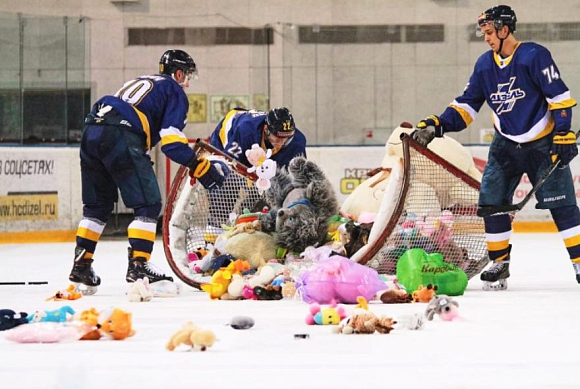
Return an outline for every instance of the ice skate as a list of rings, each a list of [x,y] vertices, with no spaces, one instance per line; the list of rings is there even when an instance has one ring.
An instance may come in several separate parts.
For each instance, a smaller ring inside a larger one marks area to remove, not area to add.
[[[99,276],[97,276],[92,267],[93,259],[89,259],[85,258],[86,250],[80,247],[75,247],[75,257],[73,267],[69,276],[69,280],[73,283],[76,292],[80,292],[84,295],[92,295],[97,292],[97,288],[100,284],[101,280]]]
[[[576,280],[580,285],[580,263],[573,263],[573,265],[576,275]]]
[[[488,270],[481,273],[480,278],[484,282],[483,289],[487,291],[494,290],[507,290],[507,279],[510,275],[509,270],[509,261],[505,261],[494,262]]]
[[[173,278],[164,274],[158,269],[148,262],[145,258],[141,257],[133,257],[133,252],[132,248],[129,248],[129,261],[127,273],[126,277],[126,281],[130,283],[137,281],[139,279],[144,279],[146,276],[149,280],[149,284],[153,284],[160,281],[168,281],[173,282]]]

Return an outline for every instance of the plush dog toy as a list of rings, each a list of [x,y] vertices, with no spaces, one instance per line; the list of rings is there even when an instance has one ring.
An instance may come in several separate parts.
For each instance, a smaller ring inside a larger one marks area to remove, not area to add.
[[[440,318],[444,321],[448,321],[459,320],[461,319],[459,315],[458,310],[459,304],[454,300],[450,297],[443,295],[438,296],[434,296],[429,303],[426,309],[425,315],[429,321],[433,320],[435,314],[439,315]]]
[[[394,329],[393,325],[398,323],[389,317],[378,317],[370,311],[366,311],[364,312],[360,312],[342,321],[335,331],[335,332],[345,334],[373,334],[374,332],[378,332],[382,334],[389,334]]]
[[[327,219],[338,212],[338,203],[332,186],[322,170],[313,162],[303,157],[295,157],[290,163],[287,169],[279,169],[276,175],[271,181],[271,187],[266,193],[266,199],[271,208],[270,212],[261,217],[263,229],[268,232],[276,232],[278,246],[300,254],[307,246],[317,246],[325,243],[328,235]]]
[[[151,300],[154,294],[150,286],[148,277],[144,277],[146,278],[136,280],[136,281],[130,284],[128,289],[127,296],[128,300],[132,302],[147,302]]]
[[[216,339],[215,335],[212,331],[206,330],[202,330],[191,322],[188,322],[172,336],[166,346],[169,351],[175,350],[179,345],[183,344],[189,346],[198,351],[205,351],[215,343]]]
[[[15,311],[7,309],[0,309],[0,331],[8,330],[15,327],[19,325],[28,323],[27,313],[23,312],[17,313]]]

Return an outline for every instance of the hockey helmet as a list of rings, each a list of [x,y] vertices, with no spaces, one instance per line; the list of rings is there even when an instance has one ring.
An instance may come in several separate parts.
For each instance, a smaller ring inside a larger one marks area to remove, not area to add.
[[[295,123],[293,117],[291,113],[287,108],[283,107],[274,108],[269,111],[266,118],[266,122],[269,133],[270,133],[282,138],[290,138],[294,136],[295,130]]]
[[[504,26],[507,26],[510,32],[512,33],[516,31],[516,25],[517,19],[515,13],[510,6],[504,5],[498,5],[488,9],[484,12],[478,17],[476,35],[481,36],[483,35],[480,30],[481,27],[489,23],[493,23],[493,25],[496,31],[500,29]]]
[[[167,50],[162,56],[159,62],[159,73],[172,76],[178,69],[182,70],[187,78],[192,79],[196,79],[198,74],[196,64],[190,55],[184,51],[180,50]]]

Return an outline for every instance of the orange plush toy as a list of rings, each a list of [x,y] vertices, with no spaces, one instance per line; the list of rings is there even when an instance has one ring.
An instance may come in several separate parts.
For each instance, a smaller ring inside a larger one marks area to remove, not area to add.
[[[123,340],[134,335],[135,332],[132,328],[132,314],[118,308],[114,308],[98,313],[93,307],[89,310],[83,311],[79,316],[79,320],[91,325],[94,329],[84,335],[80,340],[99,340],[101,337],[106,336],[116,340]]]
[[[75,300],[80,298],[83,296],[81,292],[76,291],[76,290],[75,286],[71,284],[67,289],[59,291],[56,292],[55,295],[50,297],[45,300],[47,301],[52,300],[56,301],[67,300]]]
[[[426,303],[430,302],[438,288],[437,286],[433,286],[432,284],[428,284],[427,287],[422,286],[424,285],[419,285],[417,290],[414,291],[412,295],[413,297],[413,301],[416,302]]]

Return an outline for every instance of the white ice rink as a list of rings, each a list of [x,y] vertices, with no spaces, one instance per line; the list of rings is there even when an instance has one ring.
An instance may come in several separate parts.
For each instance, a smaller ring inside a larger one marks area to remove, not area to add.
[[[177,298],[155,299],[148,303],[131,303],[125,298],[126,241],[103,241],[97,247],[95,269],[103,280],[97,295],[68,302],[46,302],[46,298],[69,285],[67,277],[71,267],[74,243],[14,245],[0,245],[0,281],[49,281],[47,286],[0,286],[0,308],[31,313],[40,309],[55,309],[68,303],[77,311],[94,307],[100,310],[113,306],[132,312],[136,335],[124,341],[80,341],[56,344],[20,344],[9,342],[0,331],[0,388],[96,388],[357,388],[580,388],[580,290],[559,234],[516,234],[512,240],[514,246],[508,292],[483,292],[478,277],[471,280],[465,295],[458,297],[463,322],[442,322],[437,318],[421,331],[396,330],[387,335],[335,335],[328,326],[307,326],[304,321],[309,305],[296,301],[211,301],[207,294],[184,285],[184,292]],[[188,320],[215,332],[219,340],[208,352],[165,351],[165,345],[170,336]],[[385,305],[372,304],[371,311],[392,316],[424,311],[426,304]],[[255,327],[243,332],[224,325],[235,315],[250,315],[256,320]],[[163,253],[162,243],[157,241],[152,259],[157,266],[170,272]],[[294,340],[295,333],[310,333],[308,340]]]

